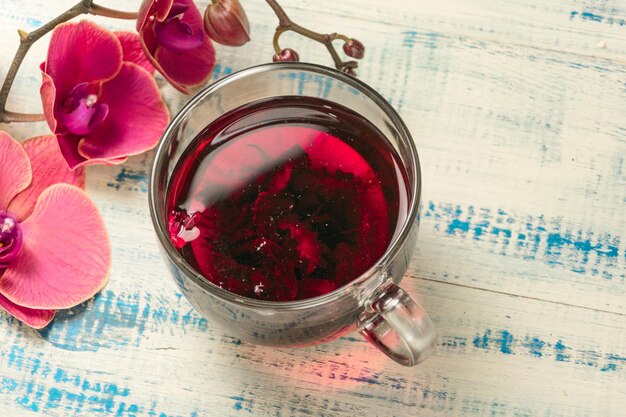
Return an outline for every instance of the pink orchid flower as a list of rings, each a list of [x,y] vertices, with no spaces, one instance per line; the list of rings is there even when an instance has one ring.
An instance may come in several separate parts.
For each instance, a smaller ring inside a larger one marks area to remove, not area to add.
[[[193,0],[144,0],[139,10],[136,28],[139,33],[145,53],[156,68],[174,87],[184,93],[189,93],[188,87],[203,83],[210,75],[215,63],[215,51],[210,39],[204,30],[203,18]]]
[[[43,328],[53,319],[56,309],[70,308],[90,298],[106,284],[111,258],[111,251],[104,223],[96,207],[79,187],[84,187],[84,168],[69,171],[53,136],[44,136],[31,139],[21,145],[6,133],[0,131],[0,306],[15,317],[33,328]]]
[[[146,58],[137,53],[139,39],[126,33],[117,35],[89,21],[82,21],[77,23],[65,23],[58,26],[52,34],[46,62],[41,65],[43,80],[41,91],[44,113],[51,129],[57,137],[61,152],[70,169],[89,164],[118,164],[124,162],[128,156],[142,153],[156,145],[168,122],[169,115],[156,84],[148,69]]]

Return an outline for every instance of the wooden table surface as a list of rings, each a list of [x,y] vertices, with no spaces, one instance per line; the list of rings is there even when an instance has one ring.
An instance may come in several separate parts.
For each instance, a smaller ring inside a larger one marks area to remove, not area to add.
[[[283,5],[296,21],[323,31],[340,31],[358,38],[368,46],[359,77],[382,93],[402,115],[415,138],[423,166],[422,218],[418,248],[402,285],[429,311],[440,335],[433,356],[419,367],[404,368],[385,358],[355,333],[327,344],[298,350],[260,347],[239,341],[197,314],[176,288],[160,257],[148,212],[146,175],[154,153],[132,158],[120,167],[90,167],[87,190],[103,213],[111,237],[114,259],[109,285],[95,299],[59,315],[48,328],[37,333],[0,312],[0,416],[181,417],[226,416],[626,416],[626,0],[394,0],[283,0]],[[16,29],[32,30],[71,5],[76,0],[2,0],[0,11],[0,75],[4,75],[17,44]],[[244,0],[252,25],[252,42],[238,49],[220,47],[214,79],[272,58],[271,38],[277,21],[263,0]],[[43,60],[47,42],[40,42],[27,57],[9,101],[13,110],[40,111],[38,64]],[[328,64],[330,59],[322,46],[292,35],[282,42],[298,50],[303,60]],[[1,126],[20,140],[48,131],[44,124]],[[167,86],[162,89],[173,113],[188,99]],[[102,0],[103,5],[133,10],[139,0]],[[132,22],[93,19],[111,28],[133,28]]]

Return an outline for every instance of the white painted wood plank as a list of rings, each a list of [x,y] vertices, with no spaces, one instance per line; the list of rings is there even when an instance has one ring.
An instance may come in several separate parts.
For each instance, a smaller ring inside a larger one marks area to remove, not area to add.
[[[509,44],[546,50],[623,59],[626,46],[624,42],[624,28],[626,24],[626,5],[620,0],[590,1],[586,0],[556,1],[526,0],[522,2],[511,0],[496,0],[487,2],[478,0],[451,0],[437,1],[415,0],[398,0],[386,2],[374,2],[370,1],[329,3],[310,0],[292,0],[287,3],[291,15],[324,31],[324,24],[316,15],[332,15],[343,19],[339,24],[342,31],[351,33],[355,30],[359,31],[355,36],[366,39],[375,33],[382,37],[396,30],[409,30],[432,37],[457,38],[499,44]],[[254,16],[263,13],[263,3],[252,2],[247,6],[255,9]],[[371,30],[380,22],[386,24],[386,30]]]
[[[181,326],[174,317],[190,314],[190,323],[197,318],[188,304],[169,291],[159,298],[144,298],[154,290],[125,285],[101,296],[108,311],[100,311],[107,323],[91,322],[96,331],[104,326],[112,333],[102,332],[92,341],[111,345],[87,346],[88,333],[67,334],[54,342],[66,342],[66,352],[58,352],[53,361],[46,354],[51,346],[32,340],[28,331],[6,321],[2,327],[12,329],[0,351],[3,372],[4,400],[54,416],[64,416],[69,410],[77,415],[91,415],[105,403],[111,406],[95,415],[116,415],[116,410],[134,408],[134,415],[151,415],[149,410],[177,415],[241,415],[237,403],[255,415],[304,415],[324,413],[324,406],[329,416],[366,415],[373,406],[377,415],[409,415],[421,408],[426,415],[450,415],[481,416],[496,410],[497,415],[595,415],[618,416],[626,405],[626,336],[622,330],[626,324],[624,316],[476,290],[440,283],[408,279],[407,285],[411,291],[421,290],[420,301],[429,309],[440,331],[440,343],[433,357],[418,368],[404,368],[387,361],[365,342],[350,336],[329,344],[300,350],[278,350],[241,343],[210,324]],[[45,337],[54,339],[57,322]],[[75,318],[89,323],[89,312]],[[136,318],[132,326],[125,319]]]

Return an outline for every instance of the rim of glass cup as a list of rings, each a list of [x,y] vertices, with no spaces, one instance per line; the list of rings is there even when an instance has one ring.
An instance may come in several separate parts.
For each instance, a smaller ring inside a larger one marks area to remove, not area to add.
[[[334,69],[315,64],[296,62],[280,62],[257,65],[235,72],[201,89],[184,105],[165,130],[156,151],[149,180],[149,206],[151,218],[158,238],[166,253],[185,274],[200,288],[228,301],[242,306],[280,310],[288,310],[303,309],[317,306],[332,300],[339,299],[346,295],[363,283],[374,277],[383,265],[388,264],[397,254],[409,236],[418,212],[421,190],[421,173],[417,149],[409,131],[399,115],[385,99],[368,85],[356,78]],[[165,220],[166,213],[159,213],[157,207],[157,191],[154,185],[157,180],[157,174],[162,168],[167,157],[167,151],[174,137],[173,134],[195,106],[209,95],[226,85],[245,78],[253,74],[272,71],[277,69],[302,71],[315,74],[328,76],[357,89],[376,104],[389,118],[409,148],[411,168],[415,174],[415,180],[410,189],[412,197],[407,215],[400,229],[383,254],[369,269],[347,284],[328,293],[316,297],[292,301],[265,301],[238,295],[222,288],[210,282],[186,262],[170,241]]]

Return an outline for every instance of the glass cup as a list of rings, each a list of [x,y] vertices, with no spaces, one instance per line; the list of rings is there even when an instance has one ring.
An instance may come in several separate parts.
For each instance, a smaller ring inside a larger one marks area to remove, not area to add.
[[[272,63],[249,68],[224,78],[198,92],[182,109],[169,125],[156,152],[149,183],[149,200],[151,216],[162,251],[177,285],[197,310],[213,323],[219,323],[230,335],[252,343],[281,347],[300,347],[329,341],[355,329],[364,337],[392,359],[403,365],[412,366],[424,360],[430,353],[437,339],[433,324],[423,309],[397,285],[403,277],[416,244],[421,180],[417,151],[407,128],[398,115],[380,95],[359,80],[330,68],[304,63]],[[290,95],[322,98],[348,107],[374,124],[387,138],[398,154],[407,174],[408,208],[406,219],[382,256],[370,269],[348,284],[329,293],[314,298],[285,302],[262,301],[239,296],[211,283],[189,265],[176,250],[169,239],[167,219],[167,190],[173,171],[186,148],[207,125],[225,113],[258,100]]]

